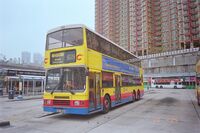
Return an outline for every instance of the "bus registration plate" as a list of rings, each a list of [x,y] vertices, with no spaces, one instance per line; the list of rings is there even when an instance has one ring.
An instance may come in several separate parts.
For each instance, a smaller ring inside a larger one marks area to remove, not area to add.
[[[64,110],[62,109],[57,109],[57,112],[62,113],[64,113]]]

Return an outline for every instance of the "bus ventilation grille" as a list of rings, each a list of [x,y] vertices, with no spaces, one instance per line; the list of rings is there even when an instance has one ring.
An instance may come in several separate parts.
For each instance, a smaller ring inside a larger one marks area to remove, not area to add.
[[[53,100],[53,105],[60,106],[69,106],[70,105],[70,101],[68,100]]]
[[[54,96],[55,99],[69,99],[69,96]]]

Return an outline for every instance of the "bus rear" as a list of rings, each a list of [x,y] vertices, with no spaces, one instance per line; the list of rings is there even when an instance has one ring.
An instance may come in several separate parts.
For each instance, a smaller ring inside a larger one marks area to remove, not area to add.
[[[46,47],[45,57],[46,79],[46,83],[45,90],[43,98],[44,99],[43,106],[44,111],[51,112],[62,112],[68,114],[88,114],[88,98],[86,78],[87,78],[86,56],[86,45],[84,39],[84,29],[81,27],[74,26],[76,27],[70,26],[72,27],[61,27],[57,29],[52,30],[47,34]]]

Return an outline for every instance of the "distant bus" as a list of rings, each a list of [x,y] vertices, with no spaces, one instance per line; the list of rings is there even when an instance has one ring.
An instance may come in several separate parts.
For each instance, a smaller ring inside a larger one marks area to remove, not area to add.
[[[198,104],[199,106],[200,104],[200,58],[199,58],[196,64],[196,96]]]
[[[132,101],[138,100],[144,95],[144,89],[142,77],[142,70],[139,66],[128,63],[131,59],[139,59],[134,55],[128,51],[112,42],[99,34],[89,29],[83,25],[72,25],[70,26],[63,26],[50,30],[47,35],[45,58],[46,78],[46,85],[43,98],[44,100],[43,107],[44,111],[51,112],[61,112],[65,114],[77,114],[86,115],[101,111],[106,113],[113,107]]]
[[[182,89],[187,87],[184,85],[183,84],[181,81],[170,81],[170,80],[163,82],[159,82],[155,80],[152,80],[151,85],[152,88],[167,88]]]

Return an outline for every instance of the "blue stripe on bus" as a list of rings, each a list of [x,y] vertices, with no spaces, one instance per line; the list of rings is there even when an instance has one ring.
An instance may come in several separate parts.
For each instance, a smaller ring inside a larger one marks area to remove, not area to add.
[[[84,115],[88,114],[88,108],[67,108],[53,107],[49,107],[45,106],[44,108],[43,106],[43,110],[47,112],[61,112],[65,114],[79,114]]]
[[[132,96],[127,98],[121,99],[119,103],[116,103],[116,101],[114,101],[111,103],[111,107],[113,107],[124,104],[124,103],[128,103],[128,102],[132,101]]]

